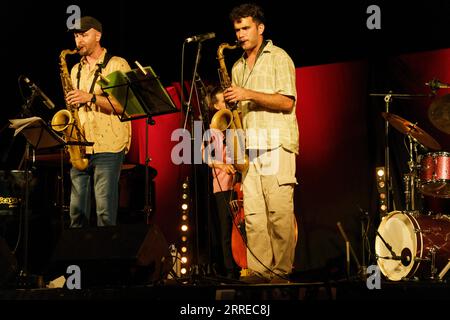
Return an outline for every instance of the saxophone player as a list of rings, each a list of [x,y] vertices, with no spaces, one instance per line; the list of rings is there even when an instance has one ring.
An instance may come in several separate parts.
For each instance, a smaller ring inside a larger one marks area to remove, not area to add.
[[[224,93],[225,100],[230,103],[238,103],[243,116],[243,128],[246,133],[246,148],[249,155],[249,167],[243,178],[244,208],[248,250],[247,256],[250,275],[243,280],[249,282],[270,282],[275,283],[288,282],[293,267],[296,241],[296,236],[293,198],[294,187],[297,183],[295,174],[296,156],[299,150],[298,143],[298,126],[296,116],[296,99],[297,99],[294,62],[285,51],[264,38],[265,22],[263,10],[255,4],[244,4],[231,9],[230,18],[233,25],[236,37],[244,51],[242,57],[236,61],[232,69],[232,86],[227,88]]]
[[[88,160],[88,167],[84,170],[80,170],[72,166],[71,171],[70,227],[82,227],[89,224],[91,204],[91,179],[93,179],[93,184],[96,207],[97,226],[107,226],[116,225],[118,206],[118,187],[122,162],[130,146],[131,140],[131,127],[130,122],[121,122],[117,115],[122,113],[123,108],[113,96],[106,97],[101,94],[101,89],[97,82],[101,73],[104,77],[113,72],[119,70],[125,72],[131,69],[126,60],[117,56],[112,56],[100,44],[103,31],[102,25],[96,18],[85,16],[80,19],[80,29],[71,29],[81,59],[71,70],[70,76],[73,89],[66,93],[66,101],[68,105],[73,105],[78,107],[80,126],[86,140],[95,143],[90,147],[86,147],[86,153]],[[112,108],[108,99],[113,103]]]

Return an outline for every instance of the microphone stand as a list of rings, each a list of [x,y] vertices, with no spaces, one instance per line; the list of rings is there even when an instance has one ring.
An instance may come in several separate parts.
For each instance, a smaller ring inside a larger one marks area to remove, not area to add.
[[[360,270],[360,275],[363,279],[366,275],[366,268],[367,270],[366,261],[366,251],[365,253],[366,241],[368,243],[366,226],[365,221],[367,218],[367,228],[368,228],[370,221],[369,215],[367,211],[365,211],[361,208],[358,205],[360,212],[361,236],[362,246],[361,245],[362,255],[362,262]],[[367,259],[370,260],[370,257]]]
[[[191,182],[194,186],[193,193],[195,197],[192,202],[192,212],[195,216],[195,241],[193,263],[191,267],[192,271],[191,274],[198,275],[199,273],[199,259],[200,255],[199,250],[199,229],[198,206],[197,195],[198,197],[197,182],[197,174],[195,166],[195,159],[194,155],[197,150],[194,150],[195,142],[194,118],[194,114],[192,108],[192,100],[195,83],[195,80],[197,76],[197,71],[201,55],[200,53],[202,45],[201,41],[198,41],[197,50],[194,67],[192,80],[188,99],[185,119],[183,128],[186,129],[188,118],[190,119],[191,131],[191,176]],[[181,89],[183,92],[183,82],[181,85]],[[191,200],[192,198],[192,187],[191,190]],[[183,106],[183,100],[182,103]]]
[[[400,258],[399,257],[394,251],[393,252],[392,246],[388,244],[378,231],[379,230],[376,230],[376,234],[382,241],[391,254],[393,259],[395,260]]]
[[[341,222],[337,222],[337,226],[345,242],[346,248],[346,270],[348,280],[350,277],[350,252],[353,257],[355,261],[357,268],[359,274],[362,275],[366,272],[363,270],[358,258],[352,246],[351,245],[349,240],[342,226]]]
[[[20,285],[29,286],[29,273],[28,275],[29,270],[28,263],[29,239],[29,231],[30,209],[29,205],[30,189],[30,178],[31,178],[29,174],[32,167],[32,165],[30,169],[30,149],[33,155],[33,165],[35,160],[34,152],[35,152],[30,143],[27,140],[26,144],[23,158],[25,171],[24,174],[25,183],[24,198],[24,204],[21,205],[21,216],[23,220],[23,263],[21,271],[20,269],[19,279]],[[22,106],[22,111],[21,116],[23,117],[32,115],[31,111],[31,107],[37,95],[37,91],[33,89],[30,96]]]

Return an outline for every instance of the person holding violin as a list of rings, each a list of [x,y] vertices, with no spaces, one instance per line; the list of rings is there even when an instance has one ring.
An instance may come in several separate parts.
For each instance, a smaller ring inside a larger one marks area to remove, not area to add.
[[[238,279],[240,270],[233,257],[231,238],[233,222],[233,215],[230,206],[230,201],[235,197],[233,189],[236,175],[236,171],[232,164],[232,160],[227,157],[226,145],[224,141],[225,137],[222,131],[214,129],[210,129],[210,146],[212,151],[209,158],[203,151],[203,158],[211,169],[213,180],[213,191],[217,208],[217,212],[220,226],[220,239],[223,256],[223,263],[225,271],[225,276],[230,279]],[[219,85],[209,89],[208,98],[209,96],[209,107],[212,113],[227,108],[223,96],[223,90]]]

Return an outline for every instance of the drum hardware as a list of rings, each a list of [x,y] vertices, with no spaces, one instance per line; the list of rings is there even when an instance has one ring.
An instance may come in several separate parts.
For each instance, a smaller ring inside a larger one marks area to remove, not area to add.
[[[420,257],[415,257],[414,260],[414,262],[431,262],[431,258],[430,257],[418,258]]]
[[[449,259],[446,265],[441,271],[438,276],[438,280],[440,280],[441,281],[446,274],[450,268],[450,259]]]
[[[416,166],[418,155],[418,148],[417,150],[418,145],[422,145],[415,138],[408,134],[409,146],[408,152],[409,154],[409,159],[408,163],[409,173],[404,175],[405,191],[405,210],[412,211],[416,210],[416,191],[418,182],[417,175],[417,164]]]
[[[409,211],[417,210],[416,209],[416,205],[415,201],[416,193],[416,173],[414,172],[409,172],[411,173],[404,174],[403,181],[404,179],[405,191],[404,190],[405,198],[405,209]]]
[[[430,250],[431,259],[430,270],[430,275],[431,273],[430,279],[434,280],[437,272],[436,263],[436,253],[437,251],[435,246],[433,246]]]

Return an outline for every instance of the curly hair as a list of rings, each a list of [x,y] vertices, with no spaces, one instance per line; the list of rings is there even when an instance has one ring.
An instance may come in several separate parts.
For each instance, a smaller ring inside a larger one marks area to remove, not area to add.
[[[229,16],[230,20],[234,23],[234,22],[243,18],[250,17],[252,17],[255,22],[259,24],[260,23],[265,23],[265,18],[263,10],[261,7],[255,4],[251,3],[246,3],[233,8]]]
[[[209,86],[207,92],[208,90],[208,94],[209,106],[210,110],[215,111],[214,105],[218,102],[217,95],[217,94],[225,92],[221,86]]]

